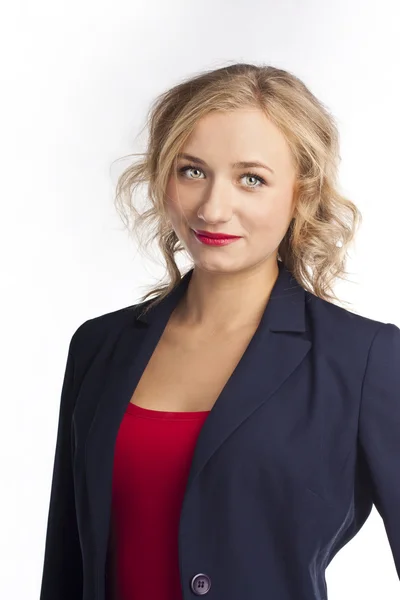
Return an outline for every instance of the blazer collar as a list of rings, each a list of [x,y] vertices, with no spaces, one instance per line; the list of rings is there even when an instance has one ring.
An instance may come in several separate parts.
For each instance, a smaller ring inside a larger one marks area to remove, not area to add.
[[[282,261],[278,261],[279,272],[268,301],[263,319],[271,331],[304,332],[306,328],[305,317],[305,291],[296,280],[292,274],[284,265]],[[150,301],[147,301],[136,306],[136,320],[143,323],[150,324],[160,318],[169,316],[187,289],[194,270],[193,268],[184,274],[177,286],[164,298],[157,304],[149,309],[146,314],[141,314],[141,308]]]

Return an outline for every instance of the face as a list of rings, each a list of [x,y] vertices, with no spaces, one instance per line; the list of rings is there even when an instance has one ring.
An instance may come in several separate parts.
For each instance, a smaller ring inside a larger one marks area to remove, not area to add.
[[[207,115],[200,120],[182,151],[193,158],[179,157],[176,170],[171,173],[166,192],[166,210],[173,229],[196,266],[204,270],[223,273],[249,269],[276,258],[278,247],[288,228],[292,217],[294,201],[295,170],[289,148],[283,135],[260,109],[241,109],[227,113],[214,112]],[[206,238],[195,235],[198,231],[239,236],[229,243],[225,241],[212,243]],[[265,166],[234,166],[239,161],[261,163]]]

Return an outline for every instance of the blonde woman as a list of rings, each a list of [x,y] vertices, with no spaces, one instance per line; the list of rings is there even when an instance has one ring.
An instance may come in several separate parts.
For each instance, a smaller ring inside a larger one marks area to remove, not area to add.
[[[116,205],[129,230],[149,232],[148,241],[158,243],[166,262],[167,280],[134,305],[87,320],[72,335],[62,392],[40,600],[189,600],[201,595],[210,600],[327,600],[325,569],[335,555],[362,528],[374,503],[383,520],[400,577],[400,328],[364,317],[338,304],[332,289],[336,279],[344,276],[347,256],[361,217],[355,205],[338,191],[339,144],[336,123],[325,107],[294,74],[268,65],[233,64],[189,78],[161,95],[150,109],[148,148],[121,176],[116,189]],[[135,205],[140,185],[145,186],[150,208],[141,213]],[[175,259],[184,250],[193,264],[182,276]]]

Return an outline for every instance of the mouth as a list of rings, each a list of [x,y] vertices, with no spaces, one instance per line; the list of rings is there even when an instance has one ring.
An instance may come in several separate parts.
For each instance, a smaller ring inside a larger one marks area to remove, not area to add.
[[[210,232],[203,230],[192,230],[197,234],[206,237],[210,238],[219,239],[229,239],[238,238],[241,236],[237,236],[230,234],[217,232],[217,233]]]
[[[202,230],[192,230],[193,233],[197,240],[204,244],[211,246],[221,246],[229,244],[241,239],[241,236],[235,236],[230,234],[222,233],[213,233]]]

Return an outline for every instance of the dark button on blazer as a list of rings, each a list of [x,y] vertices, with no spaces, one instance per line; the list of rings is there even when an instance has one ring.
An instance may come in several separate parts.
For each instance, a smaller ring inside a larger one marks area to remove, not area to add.
[[[179,528],[179,565],[183,600],[195,598],[192,582],[198,574],[207,579],[206,600],[327,600],[325,569],[338,551],[358,533],[375,505],[383,520],[397,571],[400,579],[400,330],[397,326],[362,317],[308,293],[295,280],[289,271],[279,262],[279,274],[256,333],[214,405],[198,437],[181,512]],[[139,304],[90,319],[77,328],[70,343],[62,390],[40,600],[106,600],[108,585],[106,562],[110,519],[113,454],[118,429],[133,392],[173,310],[188,285],[192,271],[187,272],[176,289],[143,317]]]

